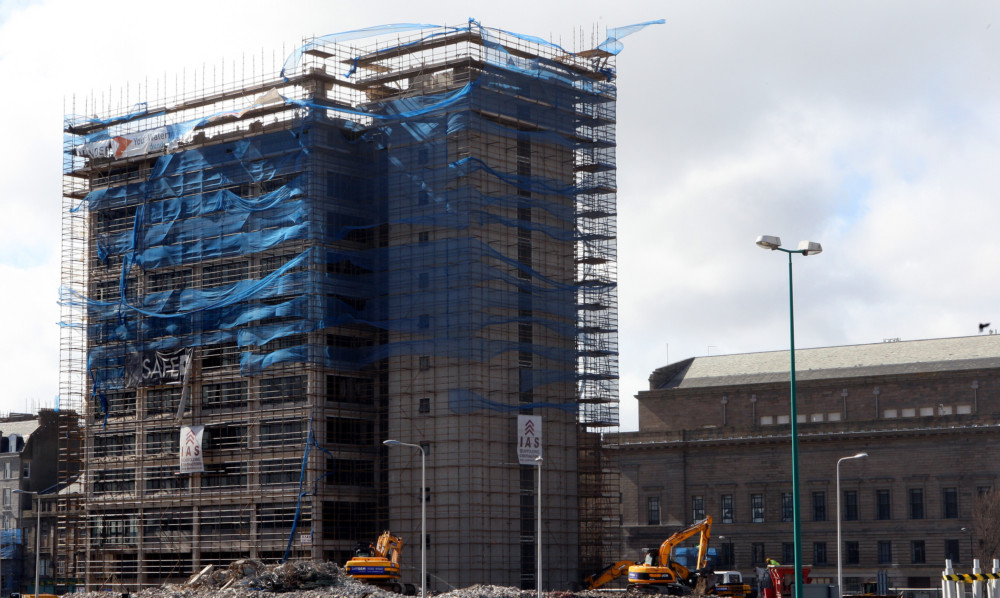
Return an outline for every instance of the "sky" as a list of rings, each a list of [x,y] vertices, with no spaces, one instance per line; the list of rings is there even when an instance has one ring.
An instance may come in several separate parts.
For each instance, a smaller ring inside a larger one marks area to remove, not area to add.
[[[456,25],[474,17],[486,26],[547,38],[571,49],[585,49],[604,39],[604,29],[662,18],[666,21],[626,38],[618,62],[618,248],[622,430],[638,429],[636,393],[648,387],[647,376],[658,367],[690,357],[781,350],[789,345],[788,256],[759,249],[753,242],[761,234],[780,236],[786,248],[806,239],[822,243],[821,255],[793,257],[796,348],[977,335],[982,322],[998,329],[1000,190],[1000,4],[986,1],[894,0],[718,0],[530,2],[515,0],[500,3],[382,0],[370,3],[305,0],[218,2],[170,1],[0,0],[0,413],[52,406],[59,391],[59,318],[62,118],[91,98],[110,98],[208,74],[281,61],[303,38],[393,22]]]

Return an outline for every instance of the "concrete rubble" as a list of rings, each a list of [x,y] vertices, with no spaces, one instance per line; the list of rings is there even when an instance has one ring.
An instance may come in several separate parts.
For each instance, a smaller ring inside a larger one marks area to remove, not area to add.
[[[206,567],[182,584],[168,584],[158,588],[147,588],[131,594],[129,598],[266,598],[268,594],[280,594],[282,598],[402,598],[398,594],[358,581],[346,575],[336,563],[297,561],[274,565],[266,565],[257,560],[245,559],[234,562],[225,568]],[[477,585],[435,594],[436,598],[535,598],[536,591],[509,587]],[[545,598],[594,598],[608,593],[592,591],[574,592],[553,591],[544,593]],[[74,594],[74,598],[121,598],[121,593],[91,591]]]

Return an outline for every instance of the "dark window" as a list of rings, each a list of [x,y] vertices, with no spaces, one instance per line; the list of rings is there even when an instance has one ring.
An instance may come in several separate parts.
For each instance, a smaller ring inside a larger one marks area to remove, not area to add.
[[[202,404],[204,409],[228,409],[241,407],[245,407],[247,403],[247,381],[234,381],[212,384],[203,384],[202,389]]]
[[[825,492],[812,492],[813,510],[813,521],[826,521],[826,513]]]
[[[844,491],[844,506],[843,519],[846,521],[854,521],[858,520],[858,496],[857,491]]]
[[[301,420],[273,420],[266,423],[261,423],[259,434],[259,443],[260,447],[282,447],[293,446],[306,441],[306,422]]]
[[[327,443],[336,444],[344,444],[368,446],[374,443],[374,429],[373,422],[359,419],[341,418],[327,418]]]
[[[891,514],[890,491],[886,489],[876,491],[876,519],[881,520],[887,520],[891,519]]]
[[[94,435],[94,456],[98,458],[111,457],[129,457],[135,454],[135,434],[112,434],[108,435]]]
[[[794,543],[790,542],[783,542],[781,548],[781,563],[793,564],[795,562],[795,558]]]
[[[326,379],[327,387],[327,401],[337,402],[370,404],[374,399],[374,384],[372,379],[333,375],[328,375]]]
[[[427,314],[421,314],[418,318],[418,328],[425,329],[430,327],[430,316]]]
[[[700,495],[692,496],[692,515],[693,521],[699,521],[705,518],[704,497]]]
[[[784,522],[789,522],[793,520],[793,497],[791,493],[781,493],[781,520]]]
[[[828,564],[827,553],[827,546],[825,542],[815,542],[813,545],[813,565],[824,565]]]
[[[418,205],[425,205],[429,203],[429,193],[425,190],[419,190],[418,193]]]
[[[764,506],[764,498],[763,494],[751,494],[750,498],[751,516],[751,521],[754,523],[763,523],[765,519]]]
[[[146,411],[147,415],[152,416],[166,414],[176,414],[180,405],[181,391],[181,387],[171,387],[160,389],[151,389],[147,390],[146,401]],[[189,410],[189,405],[185,404],[186,410]]]
[[[751,566],[760,566],[764,565],[764,543],[751,543]]]
[[[859,564],[859,545],[857,541],[848,541],[844,543],[844,562],[847,564]]]
[[[93,494],[99,494],[121,492],[133,492],[135,489],[135,468],[128,468],[126,469],[119,469],[99,470],[95,472],[93,486]],[[4,497],[5,502],[9,502],[7,494],[7,490]]]
[[[202,278],[202,284],[203,288],[211,288],[231,284],[249,278],[249,264],[246,260],[233,263],[227,263],[203,267]]]
[[[166,431],[151,431],[146,434],[145,449],[147,455],[154,455],[162,453],[179,452],[179,432],[175,430],[168,430]]]
[[[420,398],[419,400],[418,413],[430,413],[430,398]]]
[[[261,403],[267,405],[296,403],[306,400],[306,391],[307,385],[306,376],[289,376],[261,379],[259,385],[259,394]]]
[[[293,458],[287,459],[269,459],[261,460],[260,465],[260,485],[278,485],[298,482],[300,478],[301,464],[301,459]]]
[[[659,497],[647,497],[647,523],[650,525],[660,525],[660,501]]]
[[[909,515],[910,519],[924,519],[923,489],[921,489],[909,489]]]
[[[154,492],[158,490],[175,490],[179,488],[187,488],[190,480],[190,476],[180,476],[176,474],[173,467],[168,466],[164,467],[146,467],[146,490]]]
[[[423,243],[425,243],[429,242],[429,232],[425,231],[423,231],[418,233],[418,242]]]
[[[328,459],[325,481],[329,485],[372,487],[374,485],[375,473],[373,461],[340,459]]]
[[[245,487],[247,482],[247,467],[246,463],[236,462],[227,462],[225,463],[205,463],[205,470],[201,475],[201,485],[202,489],[211,488],[238,487]]]
[[[945,559],[951,560],[954,563],[961,563],[959,548],[960,543],[959,540],[953,539],[945,540]]]
[[[734,523],[734,517],[733,496],[730,494],[721,495],[721,523]]]
[[[204,432],[203,447],[206,452],[210,451],[229,450],[245,450],[247,447],[247,429],[243,426],[225,425],[207,427]]]
[[[892,556],[891,541],[878,541],[877,546],[877,556],[879,564],[888,564],[892,562]]]
[[[921,540],[911,541],[911,563],[918,564],[924,564],[926,560],[925,541]]]
[[[953,519],[958,518],[958,503],[957,488],[943,488],[942,504],[943,508],[942,516],[946,519]]]
[[[425,288],[429,287],[429,273],[423,272],[418,274],[418,284],[419,288]]]
[[[216,370],[228,366],[238,366],[241,352],[236,342],[204,346],[201,350],[202,355],[201,362],[203,371]]]
[[[430,369],[430,356],[419,356],[419,369],[423,371]]]

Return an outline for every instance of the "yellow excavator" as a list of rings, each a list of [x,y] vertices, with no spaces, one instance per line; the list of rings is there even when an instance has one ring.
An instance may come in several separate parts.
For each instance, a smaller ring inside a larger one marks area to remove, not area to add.
[[[411,596],[416,595],[416,587],[412,584],[403,584],[399,583],[400,573],[400,560],[403,543],[402,539],[385,530],[374,545],[370,544],[366,546],[360,542],[355,551],[355,556],[346,563],[344,568],[347,575],[370,584],[375,585],[396,593]]]
[[[628,569],[629,593],[662,594],[682,596],[694,593],[700,595],[710,593],[714,577],[708,566],[708,549],[712,520],[710,516],[685,529],[673,534],[664,541],[658,549],[644,548],[645,557],[643,562],[631,565]],[[699,535],[698,556],[694,568],[690,569],[673,560],[674,549],[681,543],[695,535]]]

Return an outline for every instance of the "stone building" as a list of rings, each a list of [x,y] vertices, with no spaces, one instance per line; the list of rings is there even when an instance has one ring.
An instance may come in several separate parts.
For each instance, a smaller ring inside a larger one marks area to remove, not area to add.
[[[962,571],[971,569],[971,559],[997,556],[980,554],[985,538],[972,517],[976,504],[997,485],[996,445],[1000,437],[1000,335],[981,336],[796,350],[796,363],[802,563],[811,567],[814,581],[836,583],[837,566],[837,460],[864,452],[867,457],[842,461],[840,469],[844,586],[848,593],[886,569],[892,587],[934,587],[947,557]],[[793,563],[789,364],[788,351],[690,358],[658,369],[651,374],[649,390],[638,392],[640,431],[621,434],[624,541],[630,555],[640,556],[642,547],[656,546],[673,531],[706,515],[714,516],[713,545],[719,551],[719,567],[747,570],[771,558]]]

